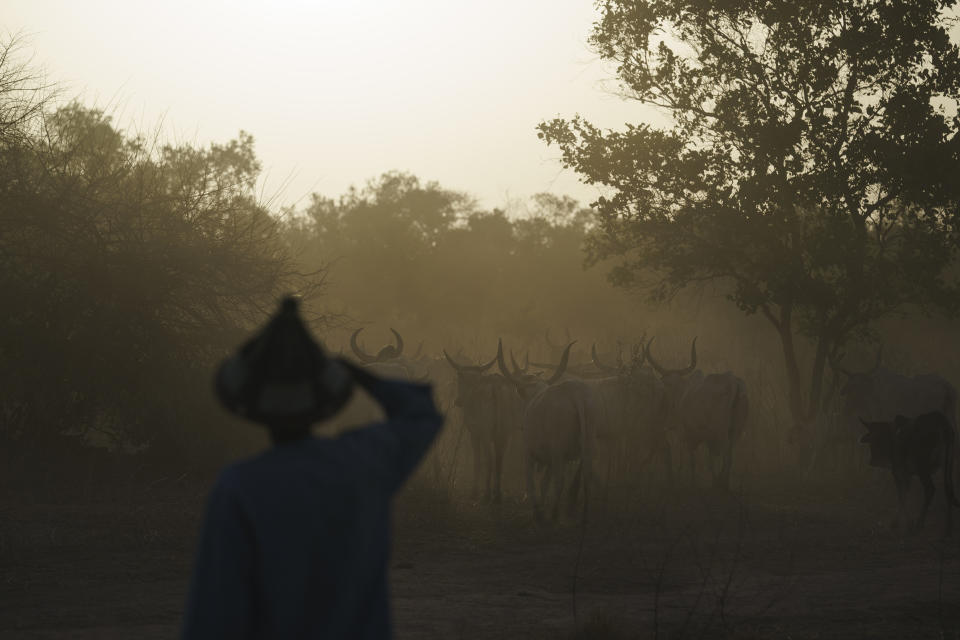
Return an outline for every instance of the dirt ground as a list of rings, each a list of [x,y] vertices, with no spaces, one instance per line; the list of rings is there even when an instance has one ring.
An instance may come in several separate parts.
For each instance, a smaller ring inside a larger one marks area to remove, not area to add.
[[[704,489],[612,490],[596,497],[586,523],[575,517],[536,527],[526,505],[511,499],[498,506],[448,500],[415,484],[398,501],[392,579],[397,638],[960,638],[960,542],[942,542],[943,504],[938,494],[924,532],[904,536],[889,529],[896,501],[890,486],[875,478],[868,482],[761,488],[727,493]],[[27,499],[12,487],[0,506],[0,638],[169,638],[177,636],[205,484],[167,483],[125,488],[108,498]]]

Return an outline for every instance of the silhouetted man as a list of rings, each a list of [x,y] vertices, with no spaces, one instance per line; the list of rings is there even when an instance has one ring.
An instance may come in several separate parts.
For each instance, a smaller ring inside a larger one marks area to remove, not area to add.
[[[218,396],[229,410],[268,427],[275,446],[256,457],[230,466],[221,473],[209,498],[183,628],[184,639],[386,638],[391,636],[387,578],[390,537],[391,498],[420,461],[443,424],[428,386],[378,378],[344,361],[327,358],[299,318],[296,301],[288,298],[266,328],[221,365],[216,382]],[[310,425],[335,415],[349,399],[355,382],[381,404],[387,420],[331,438],[312,438]]]

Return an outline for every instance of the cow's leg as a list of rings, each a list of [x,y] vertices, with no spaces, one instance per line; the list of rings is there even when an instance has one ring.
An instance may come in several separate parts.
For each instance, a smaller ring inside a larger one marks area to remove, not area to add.
[[[920,474],[920,480],[922,484],[924,492],[924,500],[920,514],[916,524],[917,531],[923,528],[928,508],[933,498],[935,491],[935,487],[931,477],[929,474]]]
[[[494,457],[493,461],[494,465],[493,472],[493,494],[492,498],[494,503],[499,504],[502,498],[502,492],[501,487],[503,462],[506,446],[506,442],[504,438],[496,438],[494,445]]]
[[[489,501],[491,497],[493,466],[493,442],[485,441],[483,451],[483,466],[484,470],[483,481],[483,492],[481,502],[485,503]]]
[[[484,440],[476,430],[471,430],[470,432],[473,455],[473,478],[471,494],[471,499],[476,500],[480,494],[481,487],[481,483],[485,474],[484,465]]]
[[[669,441],[665,439],[660,445],[663,451],[665,463],[666,480],[669,486],[673,486],[673,471],[672,452]]]
[[[690,482],[692,486],[696,486],[695,460],[696,458],[696,447],[688,445],[688,448],[690,472]]]
[[[565,476],[567,464],[559,457],[555,457],[551,465],[557,468],[554,480],[555,502],[551,512],[551,517],[553,521],[557,521],[559,514],[559,509],[562,499],[562,495],[565,482]],[[544,501],[545,507],[548,503]]]
[[[723,456],[721,471],[717,480],[717,486],[724,490],[729,489],[729,478],[732,465],[733,443],[733,439],[728,439],[728,441]]]
[[[944,492],[945,504],[946,504],[945,537],[952,537],[952,514],[954,505],[951,500],[949,493],[945,488]],[[946,471],[943,472],[946,476]],[[947,479],[948,483],[949,479]]]
[[[617,453],[615,446],[608,453],[606,476],[603,491],[603,510],[606,512],[609,497],[611,482],[612,460]],[[582,460],[577,469],[577,474],[575,477],[575,482],[578,482],[582,472]],[[576,499],[575,495],[572,501],[575,505]]]
[[[544,471],[541,478],[540,497],[540,503],[537,510],[544,509],[548,508],[549,490],[555,470],[551,461],[544,464]]]
[[[532,455],[528,455],[526,459],[526,482],[528,499],[532,502],[534,511],[534,517],[537,522],[541,522],[543,518],[539,502],[537,497],[534,479],[535,467],[535,461]],[[547,471],[545,475],[549,472]]]
[[[568,493],[567,502],[567,510],[569,517],[575,515],[578,497],[582,480],[583,470],[583,465],[581,460],[577,465],[572,484]]]
[[[894,478],[897,489],[898,499],[898,512],[891,525],[895,529],[899,528],[902,524],[907,522],[906,515],[906,504],[910,483],[910,477],[895,473]]]

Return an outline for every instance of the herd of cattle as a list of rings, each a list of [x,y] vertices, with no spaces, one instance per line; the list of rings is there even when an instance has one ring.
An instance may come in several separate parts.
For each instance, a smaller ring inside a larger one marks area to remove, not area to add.
[[[750,411],[747,384],[733,372],[705,373],[697,368],[696,338],[692,341],[688,366],[671,369],[660,364],[653,354],[654,338],[640,340],[626,360],[617,352],[615,366],[604,362],[593,346],[588,361],[571,363],[572,340],[555,351],[557,362],[518,362],[510,350],[508,365],[501,340],[492,359],[476,364],[442,350],[442,357],[405,354],[403,337],[391,328],[396,342],[371,355],[358,343],[359,329],[349,339],[354,357],[380,375],[432,382],[446,411],[457,411],[472,443],[474,494],[484,500],[501,501],[504,457],[509,439],[519,435],[522,448],[527,496],[539,521],[548,504],[555,519],[565,499],[568,510],[575,509],[582,491],[584,505],[603,474],[646,466],[653,460],[661,460],[667,481],[673,481],[674,453],[685,453],[691,482],[697,482],[695,462],[704,448],[714,485],[728,489],[735,445],[745,431]],[[929,374],[907,377],[884,368],[878,351],[876,364],[869,371],[853,372],[833,362],[835,371],[844,377],[836,431],[849,441],[866,443],[870,448],[872,465],[891,469],[897,484],[902,512],[910,477],[918,476],[926,492],[918,524],[922,524],[934,491],[931,475],[943,468],[949,533],[951,506],[960,506],[952,489],[951,474],[956,426],[957,390],[940,375]],[[375,409],[360,399],[343,418],[348,425],[370,420]]]

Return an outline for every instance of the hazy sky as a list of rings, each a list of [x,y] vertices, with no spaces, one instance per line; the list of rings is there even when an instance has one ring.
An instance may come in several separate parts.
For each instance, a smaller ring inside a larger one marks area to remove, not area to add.
[[[597,196],[597,189],[581,185],[573,172],[561,169],[557,152],[536,139],[535,125],[543,119],[580,112],[599,125],[619,128],[648,114],[635,103],[620,101],[601,85],[613,75],[585,46],[596,13],[591,0],[273,0],[265,2],[199,0],[155,2],[104,0],[65,1],[5,0],[0,26],[9,32],[23,32],[37,63],[70,94],[115,112],[120,120],[152,130],[161,120],[169,136],[192,142],[226,141],[243,129],[253,134],[265,169],[267,194],[282,191],[281,202],[294,202],[312,191],[333,196],[386,170],[399,169],[475,195],[488,207],[543,191],[570,194],[586,202]]]

